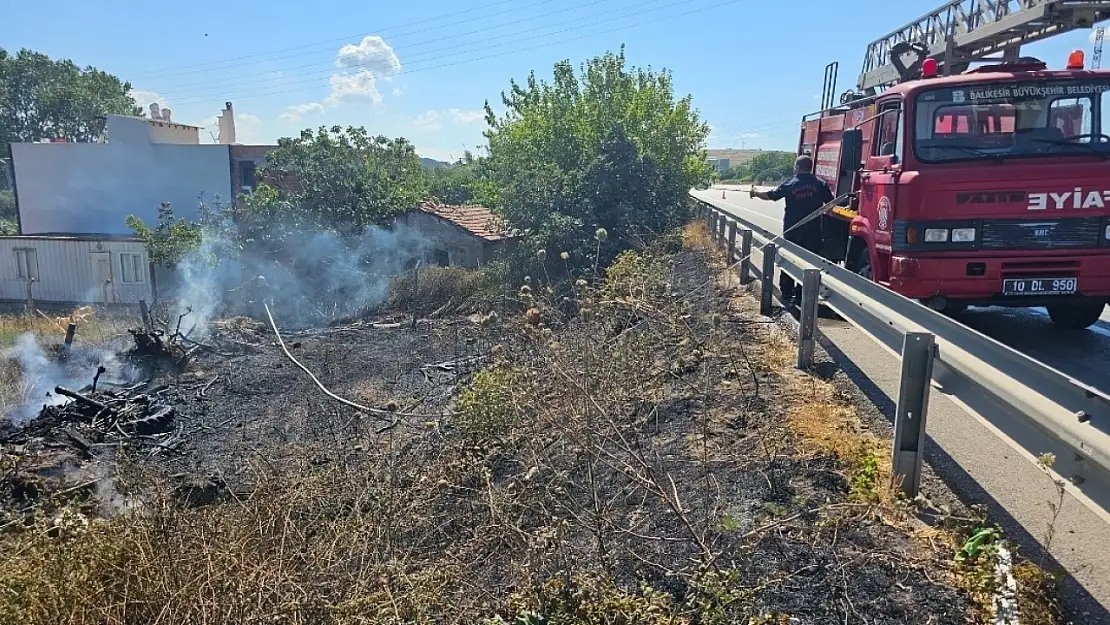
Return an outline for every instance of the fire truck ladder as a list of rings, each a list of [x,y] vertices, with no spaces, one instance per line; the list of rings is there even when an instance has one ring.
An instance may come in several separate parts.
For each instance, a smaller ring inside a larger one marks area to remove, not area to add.
[[[937,58],[942,72],[947,75],[959,73],[967,69],[972,62],[986,60],[990,54],[1002,54],[1002,60],[1018,61],[1022,45],[1074,30],[1088,28],[1110,17],[1110,0],[953,0],[942,7],[904,26],[869,44],[857,87],[864,95],[874,95],[882,88],[914,76],[925,58]],[[906,56],[914,60],[906,64]]]

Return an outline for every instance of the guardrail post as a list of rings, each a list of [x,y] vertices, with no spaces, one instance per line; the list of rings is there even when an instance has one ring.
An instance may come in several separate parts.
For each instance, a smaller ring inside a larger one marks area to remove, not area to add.
[[[735,261],[737,226],[737,221],[729,221],[727,248],[727,265],[731,265]]]
[[[768,244],[762,248],[763,255],[761,292],[760,313],[765,316],[771,316],[773,309],[773,285],[775,273],[775,261],[778,247],[774,244]]]
[[[716,210],[710,209],[708,221],[708,225],[711,239],[715,238],[716,230],[716,225],[718,217]]]
[[[723,248],[726,242],[726,231],[728,220],[726,216],[722,214],[718,223],[717,240]]]
[[[901,489],[909,497],[913,498],[918,494],[926,433],[926,421],[934,355],[935,336],[925,332],[907,332],[904,338],[901,360],[901,376],[895,417],[892,468],[894,479],[902,478]]]
[[[819,305],[819,290],[821,279],[821,273],[819,269],[803,269],[802,298],[800,314],[797,367],[804,370],[812,367],[814,363],[814,354],[817,314]]]
[[[752,266],[752,262],[750,257],[752,253],[752,230],[744,228],[741,232],[741,249],[740,253],[742,261],[740,268],[740,285],[748,285],[752,279],[752,274],[750,270]]]

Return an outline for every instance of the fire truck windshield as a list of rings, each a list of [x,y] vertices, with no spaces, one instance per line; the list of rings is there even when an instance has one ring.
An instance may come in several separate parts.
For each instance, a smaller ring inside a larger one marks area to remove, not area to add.
[[[980,83],[922,91],[916,96],[913,145],[918,160],[926,163],[1023,157],[1045,157],[1095,153],[1110,159],[1110,80],[1073,80]]]

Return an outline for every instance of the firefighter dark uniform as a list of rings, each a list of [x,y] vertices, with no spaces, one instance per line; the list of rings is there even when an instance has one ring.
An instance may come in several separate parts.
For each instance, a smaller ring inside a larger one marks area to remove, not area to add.
[[[821,226],[823,219],[819,217],[791,230],[801,220],[834,199],[831,189],[825,182],[811,173],[799,173],[766,194],[767,199],[774,201],[785,198],[785,209],[783,223],[784,238],[808,250],[819,254],[823,246]],[[801,297],[800,289],[786,272],[780,272],[780,288],[784,303],[790,304]]]

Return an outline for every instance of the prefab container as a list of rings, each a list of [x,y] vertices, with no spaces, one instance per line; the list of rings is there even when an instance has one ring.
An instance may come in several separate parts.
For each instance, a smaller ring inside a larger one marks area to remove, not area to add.
[[[36,305],[77,305],[94,303],[136,305],[140,299],[152,302],[155,294],[155,280],[145,244],[141,240],[128,237],[58,235],[54,236],[0,236],[0,301],[8,303],[34,301]]]

